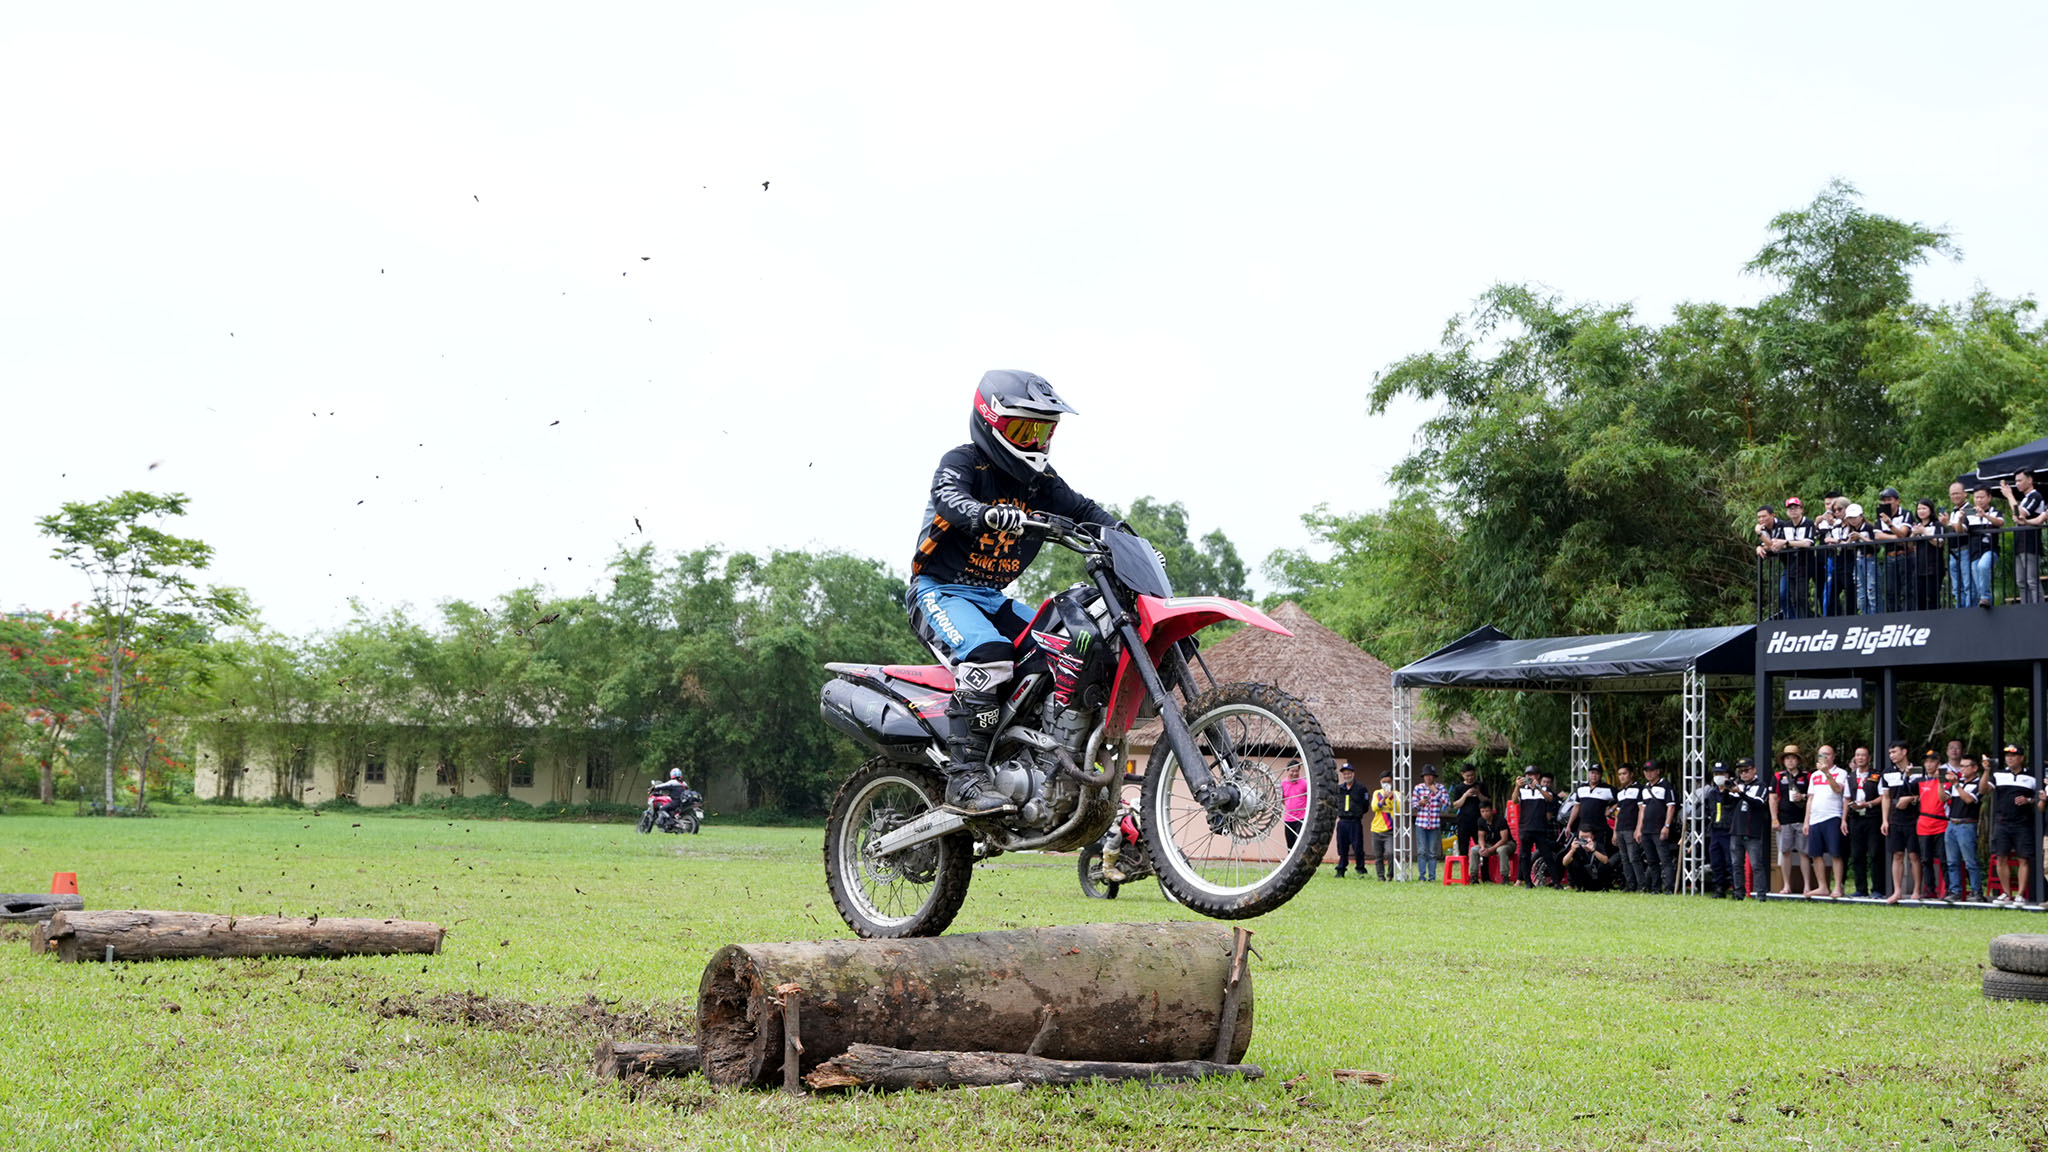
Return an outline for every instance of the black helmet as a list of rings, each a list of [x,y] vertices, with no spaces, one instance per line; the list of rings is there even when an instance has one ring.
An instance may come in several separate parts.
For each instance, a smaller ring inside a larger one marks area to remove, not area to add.
[[[1045,471],[1051,438],[1062,414],[1076,411],[1063,401],[1047,381],[1033,373],[1013,370],[991,370],[983,376],[977,389],[970,427],[972,442],[1007,474],[1020,481],[1029,481]]]

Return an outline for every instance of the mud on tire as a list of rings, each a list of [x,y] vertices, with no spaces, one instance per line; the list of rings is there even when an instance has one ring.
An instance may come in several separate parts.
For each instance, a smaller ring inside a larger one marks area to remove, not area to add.
[[[1989,959],[1992,967],[2010,972],[2038,976],[2048,976],[2048,934],[2030,934],[2014,933],[1997,936],[1989,944]]]

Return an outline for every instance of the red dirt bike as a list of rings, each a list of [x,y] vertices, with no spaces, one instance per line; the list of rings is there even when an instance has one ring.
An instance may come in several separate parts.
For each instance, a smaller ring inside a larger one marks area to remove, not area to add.
[[[833,663],[820,697],[823,719],[875,754],[838,789],[823,842],[828,886],[842,918],[862,938],[938,935],[964,903],[974,860],[1022,850],[1072,851],[1102,839],[1116,819],[1124,753],[1135,721],[1155,715],[1160,723],[1140,798],[1143,845],[1164,889],[1183,904],[1215,919],[1248,918],[1281,906],[1305,884],[1321,861],[1335,823],[1336,763],[1320,724],[1304,704],[1269,684],[1198,685],[1190,666],[1201,663],[1191,637],[1207,626],[1233,620],[1289,636],[1287,630],[1251,606],[1220,597],[1174,598],[1158,555],[1144,539],[1117,529],[1044,517],[1024,527],[1084,556],[1088,579],[1048,599],[1016,642],[1016,673],[991,746],[992,784],[1010,807],[973,819],[943,809],[944,713],[955,683],[946,667]],[[1309,790],[1306,822],[1293,849],[1282,839],[1284,769],[1298,763]]]

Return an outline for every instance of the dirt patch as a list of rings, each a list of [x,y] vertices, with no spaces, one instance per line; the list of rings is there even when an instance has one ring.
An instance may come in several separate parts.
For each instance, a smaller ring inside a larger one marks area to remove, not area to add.
[[[684,1006],[657,1003],[633,1004],[587,996],[580,1004],[566,1005],[533,1004],[466,992],[453,992],[429,996],[417,994],[384,997],[367,1007],[383,1018],[411,1018],[439,1024],[507,1032],[590,1040],[604,1038],[659,1043],[682,1043],[696,1040],[695,1010]]]

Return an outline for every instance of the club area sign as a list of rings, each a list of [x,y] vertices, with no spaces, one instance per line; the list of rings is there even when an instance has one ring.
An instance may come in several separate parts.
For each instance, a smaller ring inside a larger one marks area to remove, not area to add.
[[[1785,707],[1792,711],[1815,710],[1860,710],[1864,705],[1864,681],[1860,678],[1844,679],[1788,679],[1785,684]]]

